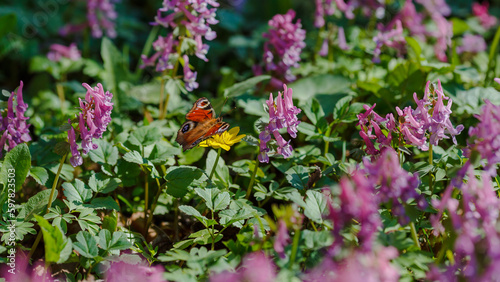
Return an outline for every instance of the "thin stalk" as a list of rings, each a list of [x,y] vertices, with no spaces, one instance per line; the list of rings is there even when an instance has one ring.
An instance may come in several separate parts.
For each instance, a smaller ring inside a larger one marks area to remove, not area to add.
[[[212,232],[210,234],[212,238],[211,250],[213,251],[214,250],[215,236],[214,237],[215,229],[215,224],[213,224],[212,227]],[[212,222],[215,221],[214,218],[214,213],[212,209],[211,214],[212,218]]]
[[[433,184],[433,179],[432,168],[430,172],[429,170],[429,187],[432,194],[434,189]],[[433,146],[431,143],[429,146],[429,163],[432,167],[433,163]]]
[[[292,248],[292,252],[290,258],[290,263],[289,268],[291,269],[295,260],[297,254],[300,237],[300,230],[296,230],[294,235]]]
[[[144,216],[147,224],[148,218],[147,216],[148,212],[148,205],[149,199],[148,201],[149,195],[149,190],[148,175],[149,174],[145,173],[145,201],[144,212]],[[145,229],[145,233],[144,236],[146,237],[148,233],[148,229]],[[147,227],[146,225],[145,227]]]
[[[177,242],[179,239],[179,203],[179,199],[175,199],[174,202],[174,217],[174,242]]]
[[[419,250],[421,249],[418,239],[418,237],[415,226],[413,222],[410,222],[411,236],[416,246]]]
[[[68,154],[66,154],[61,158],[60,162],[51,190],[48,203],[47,206],[46,213],[48,213],[52,203],[52,199],[54,195],[60,175],[62,168]],[[42,235],[42,234],[41,230],[40,230],[30,251],[27,258],[28,260],[29,261],[37,247],[41,239]]]
[[[251,178],[248,186],[246,195],[245,199],[249,199],[252,191],[255,180],[255,177],[258,170],[259,164],[259,162],[257,158],[255,161],[254,170],[253,170]]]
[[[156,181],[158,186],[158,190],[152,203],[149,217],[147,218],[146,225],[146,230],[149,230],[149,227],[152,221],[154,211],[157,205],[158,200],[160,195],[161,195],[162,189],[158,178],[155,178]]]
[[[163,113],[163,103],[165,87],[165,80],[162,75],[161,82],[160,90],[159,107],[159,118],[160,120],[164,118]]]
[[[491,84],[492,78],[496,75],[495,72],[496,57],[497,49],[500,39],[500,26],[499,26],[496,32],[490,48],[489,57],[488,67],[485,78],[484,82],[485,86],[487,86]],[[493,75],[491,74],[493,71]]]
[[[218,151],[218,153],[214,164],[211,171],[209,178],[211,180],[213,175],[214,175],[221,153],[221,150],[223,149],[219,148]]]
[[[62,84],[62,81],[60,81],[56,83],[56,91],[58,95],[60,101],[61,107],[61,112],[64,113],[65,113],[65,99],[64,88]]]
[[[160,26],[159,25],[152,27],[150,34],[149,34],[145,44],[141,53],[141,55],[147,55],[149,52],[152,46],[152,44],[159,30]],[[139,77],[143,69],[139,67],[142,65],[139,62],[136,67],[135,74]]]

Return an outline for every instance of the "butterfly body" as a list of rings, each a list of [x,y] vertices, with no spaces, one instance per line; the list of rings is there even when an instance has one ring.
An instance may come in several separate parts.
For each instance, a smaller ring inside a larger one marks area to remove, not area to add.
[[[187,120],[180,128],[177,135],[176,140],[182,147],[184,151],[185,151],[194,147],[204,140],[216,134],[219,134],[225,131],[229,128],[229,123],[223,122],[221,117],[217,118],[215,116],[215,112],[208,99],[204,97],[197,100],[190,111],[186,115]]]

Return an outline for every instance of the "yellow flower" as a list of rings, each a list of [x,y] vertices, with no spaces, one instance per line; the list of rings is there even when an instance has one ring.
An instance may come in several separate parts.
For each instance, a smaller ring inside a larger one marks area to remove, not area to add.
[[[223,132],[222,134],[218,134],[211,137],[210,138],[203,141],[199,144],[199,146],[204,147],[211,147],[215,149],[217,149],[221,148],[227,151],[229,151],[231,146],[241,141],[242,138],[246,136],[245,134],[239,135],[238,134],[240,130],[240,128],[239,127],[235,127],[227,131]]]

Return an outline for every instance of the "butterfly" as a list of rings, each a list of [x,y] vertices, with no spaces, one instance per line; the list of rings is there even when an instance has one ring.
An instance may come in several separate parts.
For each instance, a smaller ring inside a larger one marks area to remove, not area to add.
[[[204,97],[197,100],[190,111],[186,115],[187,121],[182,125],[177,134],[176,142],[180,144],[184,151],[188,150],[198,145],[199,143],[213,135],[222,133],[229,128],[229,123],[223,122],[221,117],[215,118],[215,111],[206,97]]]

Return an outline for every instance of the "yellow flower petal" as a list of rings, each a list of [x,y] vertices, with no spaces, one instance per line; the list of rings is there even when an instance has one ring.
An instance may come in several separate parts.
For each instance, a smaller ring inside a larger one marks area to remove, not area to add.
[[[199,145],[199,146],[204,147],[211,147],[215,149],[217,149],[221,148],[227,151],[229,151],[232,145],[233,145],[241,141],[242,138],[246,136],[245,134],[239,135],[238,134],[240,130],[240,128],[238,127],[234,127],[229,130],[224,132],[220,134],[215,135],[206,140],[202,141]]]

